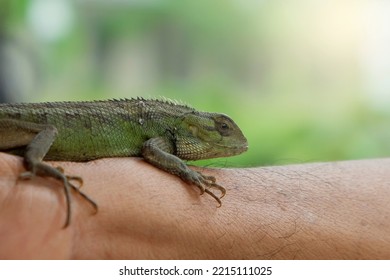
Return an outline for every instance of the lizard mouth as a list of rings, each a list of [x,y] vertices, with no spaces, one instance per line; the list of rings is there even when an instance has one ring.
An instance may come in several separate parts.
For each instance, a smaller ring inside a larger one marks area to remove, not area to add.
[[[235,155],[240,154],[248,150],[248,144],[246,143],[242,145],[234,145],[232,146],[220,144],[216,144],[216,145],[224,150],[225,154],[225,156]]]

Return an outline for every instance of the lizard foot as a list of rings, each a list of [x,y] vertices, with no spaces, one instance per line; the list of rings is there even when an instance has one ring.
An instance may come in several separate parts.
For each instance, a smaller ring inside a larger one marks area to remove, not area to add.
[[[67,213],[65,222],[63,228],[65,228],[70,224],[71,214],[71,199],[70,190],[73,189],[77,193],[83,197],[87,202],[91,204],[97,214],[98,208],[96,203],[84,193],[80,191],[79,187],[81,187],[83,182],[81,177],[64,175],[64,171],[61,167],[55,168],[41,162],[38,162],[33,164],[31,171],[24,172],[19,175],[19,179],[30,179],[35,176],[38,175],[46,176],[54,178],[63,182],[66,201],[67,209]],[[77,187],[69,181],[74,180],[79,182],[80,186]]]
[[[62,167],[58,166],[54,168],[57,170],[61,173],[66,177],[68,181],[73,180],[77,181],[79,185],[78,189],[79,188],[81,188],[83,184],[83,180],[81,177],[77,176],[72,176],[66,175],[64,174],[64,170]],[[36,175],[36,171],[27,171],[25,172],[24,172],[19,175],[19,179],[25,180],[26,179],[30,179]]]
[[[200,190],[202,195],[203,193],[207,193],[217,201],[219,205],[216,207],[221,207],[222,204],[221,199],[225,196],[226,192],[225,188],[216,183],[216,181],[215,177],[211,176],[207,176],[202,174],[198,172],[194,172],[193,174],[192,183],[194,183]],[[219,197],[214,194],[210,189],[212,189],[213,188],[219,190],[221,194]]]

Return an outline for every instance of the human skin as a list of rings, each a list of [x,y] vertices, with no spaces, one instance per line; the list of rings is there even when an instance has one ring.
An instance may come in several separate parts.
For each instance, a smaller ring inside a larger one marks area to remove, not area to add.
[[[228,191],[222,202],[222,207],[218,208],[215,200],[206,194],[199,196],[198,188],[182,182],[179,178],[161,171],[138,158],[126,158],[104,159],[87,163],[51,162],[52,166],[62,166],[67,174],[83,176],[84,182],[82,190],[97,202],[100,210],[94,216],[92,207],[77,194],[73,195],[71,225],[65,229],[61,228],[65,221],[66,209],[63,188],[55,179],[36,177],[30,180],[15,180],[24,169],[21,158],[0,153],[0,259],[390,259],[390,159],[382,159],[234,169],[196,169],[208,175],[213,175]]]

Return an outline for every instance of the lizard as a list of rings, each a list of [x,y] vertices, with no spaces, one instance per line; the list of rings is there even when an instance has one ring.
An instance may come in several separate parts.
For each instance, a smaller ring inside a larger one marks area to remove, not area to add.
[[[221,207],[221,199],[226,193],[225,188],[216,183],[215,177],[202,174],[189,168],[185,161],[231,156],[239,154],[247,150],[248,146],[247,140],[235,122],[225,114],[202,112],[191,107],[172,100],[146,99],[140,97],[128,99],[118,99],[91,101],[74,101],[31,103],[0,104],[0,152],[23,156],[26,170],[18,178],[27,179],[37,176],[51,177],[63,182],[66,204],[66,219],[63,227],[65,228],[70,224],[71,214],[71,191],[75,191],[88,201],[97,212],[98,206],[92,199],[80,190],[83,182],[82,177],[66,175],[61,167],[53,167],[43,161],[69,161],[84,162],[107,157],[141,157],[147,162],[160,169],[179,177],[184,181],[199,188],[201,194],[206,193],[213,197]],[[221,192],[219,197],[211,191],[212,188]],[[78,181],[78,187],[70,181]]]

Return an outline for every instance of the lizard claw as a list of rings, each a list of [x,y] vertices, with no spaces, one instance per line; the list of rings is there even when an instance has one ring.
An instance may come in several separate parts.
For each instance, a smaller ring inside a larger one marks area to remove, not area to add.
[[[218,203],[218,204],[217,208],[221,207],[222,203],[220,199],[221,198],[219,198],[213,193],[208,189],[206,189],[205,192],[207,193],[215,199]]]
[[[221,193],[220,199],[221,198],[223,198],[226,194],[226,189],[218,184],[214,182],[208,186],[211,188],[214,188],[219,190]]]
[[[201,191],[201,195],[205,193],[209,194],[211,196],[217,201],[219,205],[216,207],[221,207],[222,203],[220,199],[224,197],[226,193],[226,189],[218,184],[217,185],[215,177],[211,176],[207,176],[202,174],[198,172],[195,172],[196,175],[193,182],[200,190]],[[220,197],[216,196],[210,189],[213,188],[219,190],[221,193]]]

